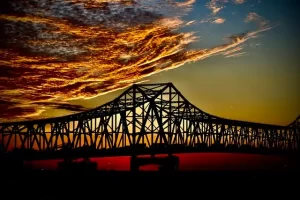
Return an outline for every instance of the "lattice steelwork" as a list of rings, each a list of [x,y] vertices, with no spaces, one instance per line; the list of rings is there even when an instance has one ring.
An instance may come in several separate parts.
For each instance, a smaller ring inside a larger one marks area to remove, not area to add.
[[[295,150],[298,150],[300,136],[299,138],[300,117],[293,123],[287,126],[283,126],[269,125],[224,119],[204,112],[193,105],[176,89],[172,83],[166,83],[162,84],[140,84],[134,85],[112,101],[104,105],[89,111],[67,116],[42,120],[10,123],[4,123],[0,124],[1,139],[4,152],[12,150],[13,148],[34,149],[40,151],[47,149],[57,150],[66,145],[75,148],[86,146],[90,146],[96,149],[111,149],[124,147],[136,144],[145,144],[147,147],[164,144],[166,146],[178,144],[185,146],[195,147],[199,144],[206,144],[210,146],[214,144],[233,145],[237,146],[246,145],[250,145],[253,147],[260,147]]]

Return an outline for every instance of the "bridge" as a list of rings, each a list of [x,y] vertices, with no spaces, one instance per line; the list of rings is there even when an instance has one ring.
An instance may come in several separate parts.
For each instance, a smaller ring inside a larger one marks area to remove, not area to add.
[[[300,134],[300,116],[292,123],[286,126],[247,122],[222,118],[206,113],[189,102],[172,83],[164,83],[160,84],[134,84],[115,99],[103,105],[91,110],[71,115],[61,117],[28,121],[0,123],[0,129],[1,155],[21,155],[25,159],[47,159],[63,157],[70,157],[125,155],[135,156],[143,154],[153,154],[163,153],[170,154],[182,152],[195,152],[211,150],[223,151],[228,150],[238,152],[252,151],[267,152],[299,152]]]

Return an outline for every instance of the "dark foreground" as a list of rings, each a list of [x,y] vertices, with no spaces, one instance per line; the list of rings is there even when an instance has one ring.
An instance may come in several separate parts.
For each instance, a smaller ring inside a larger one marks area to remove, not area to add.
[[[74,164],[63,164],[58,161],[49,161],[40,163],[36,162],[28,163],[31,165],[24,165],[15,160],[9,164],[2,163],[0,167],[0,179],[1,183],[0,192],[0,199],[15,199],[19,200],[28,199],[32,200],[39,199],[47,199],[51,200],[60,199],[81,199],[86,200],[95,199],[114,200],[119,198],[124,199],[139,199],[143,200],[154,199],[176,199],[189,200],[214,199],[218,198],[227,199],[259,199],[263,198],[268,199],[297,199],[300,188],[300,170],[299,157],[290,157],[230,154],[211,154],[202,153],[198,155],[189,154],[183,155],[179,155],[180,159],[179,171],[151,171],[129,172],[130,166],[130,157],[108,158],[92,158],[90,162],[81,162]],[[104,168],[111,169],[105,171],[100,168]]]
[[[160,196],[171,198],[192,197],[195,199],[205,199],[203,198],[195,198],[194,196],[208,195],[210,197],[223,195],[223,197],[238,198],[251,195],[256,196],[267,195],[268,199],[283,194],[285,199],[290,199],[299,192],[300,174],[298,169],[293,170],[279,171],[262,170],[264,171],[203,171],[185,172],[181,171],[173,172],[135,172],[99,171],[89,172],[67,171],[36,171],[32,170],[20,171],[13,173],[2,173],[1,182],[1,193],[8,199],[74,199],[113,199],[122,197],[127,199],[132,197],[139,199],[150,198],[161,199]]]

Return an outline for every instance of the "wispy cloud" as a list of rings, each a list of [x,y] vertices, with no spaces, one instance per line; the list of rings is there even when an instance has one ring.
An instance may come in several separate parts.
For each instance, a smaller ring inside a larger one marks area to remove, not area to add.
[[[225,0],[210,0],[206,5],[207,8],[211,10],[213,15],[215,15],[221,10],[226,6],[221,5],[222,3],[226,3],[229,1]]]
[[[234,0],[232,1],[236,4],[242,4],[246,2],[246,0]]]
[[[180,7],[184,7],[191,6],[197,1],[195,0],[186,0],[188,1],[180,2],[176,2],[176,5]]]
[[[223,18],[217,17],[219,18],[214,19],[212,22],[212,23],[219,24],[223,24],[226,20]]]
[[[209,18],[203,19],[199,22],[202,23],[210,23],[219,24],[223,24],[226,20],[226,19],[219,17],[211,17],[213,18]]]
[[[186,23],[187,27],[188,26],[193,24],[196,23],[196,20],[193,20]]]
[[[85,109],[77,106],[69,106],[67,102],[74,99],[88,99],[127,87],[152,75],[168,70],[180,67],[187,63],[194,62],[216,55],[231,51],[236,52],[242,44],[255,37],[260,33],[272,28],[267,24],[259,25],[257,29],[246,33],[231,35],[227,43],[206,49],[190,49],[189,45],[198,40],[193,32],[179,32],[180,28],[196,22],[185,22],[182,17],[190,11],[195,1],[186,1],[178,4],[173,1],[149,0],[132,1],[108,0],[95,1],[73,0],[47,0],[43,1],[35,0],[13,1],[5,0],[10,12],[0,14],[0,22],[3,26],[3,33],[0,42],[0,94],[0,115],[0,119],[38,117],[45,109],[52,108],[81,111]],[[226,20],[213,16],[209,22],[221,23]],[[257,18],[252,13],[245,21],[252,21]],[[217,3],[210,6],[218,8]]]
[[[223,53],[223,55],[229,55],[237,52],[238,51],[242,50],[243,48],[240,46],[238,46],[234,48]]]
[[[256,47],[260,46],[262,44],[260,43],[251,43],[250,46],[251,47],[255,48]]]
[[[239,52],[241,53],[236,53],[225,56],[225,58],[229,58],[238,57],[242,56],[246,54],[246,52]]]
[[[256,24],[261,28],[262,28],[268,25],[269,23],[269,21],[264,18],[256,13],[254,12],[249,12],[244,21],[247,23],[252,22],[258,23]]]

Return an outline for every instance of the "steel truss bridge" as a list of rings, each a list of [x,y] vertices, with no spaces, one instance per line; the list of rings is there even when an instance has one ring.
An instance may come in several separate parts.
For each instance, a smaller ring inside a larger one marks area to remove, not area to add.
[[[201,151],[205,149],[215,147],[234,148],[238,151],[246,147],[252,149],[275,149],[280,151],[299,152],[300,134],[300,120],[299,116],[292,124],[285,126],[272,125],[225,119],[206,113],[189,102],[172,83],[164,83],[160,84],[135,84],[113,100],[97,108],[76,114],[61,117],[30,121],[7,123],[0,124],[0,138],[3,154],[19,150],[31,152],[39,152],[45,159],[46,151],[52,155],[56,152],[76,152],[80,153],[82,149],[86,149],[93,155],[100,155],[147,154],[169,152]]]

